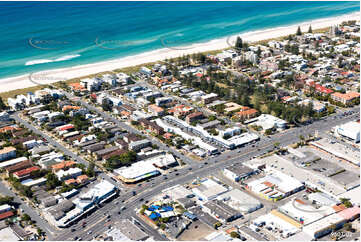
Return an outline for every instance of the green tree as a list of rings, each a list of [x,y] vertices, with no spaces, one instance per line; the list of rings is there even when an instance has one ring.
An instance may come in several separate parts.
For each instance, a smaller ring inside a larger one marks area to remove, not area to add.
[[[161,223],[159,227],[161,228],[159,229],[165,230],[166,226],[163,222],[162,225]]]
[[[350,199],[346,198],[340,198],[341,203],[345,205],[345,207],[349,208],[353,206],[351,202],[350,203]]]
[[[0,97],[0,111],[3,111],[8,109],[8,108],[5,104],[2,99],[2,97]]]
[[[346,231],[352,231],[353,230],[352,225],[351,223],[346,223],[342,226],[344,227]]]
[[[13,202],[14,198],[10,196],[0,196],[0,205],[9,204],[11,204]]]
[[[272,133],[272,129],[266,129],[265,132],[266,135],[271,135]]]
[[[38,236],[42,236],[43,235],[43,231],[39,228],[37,228],[37,232]]]
[[[58,179],[56,175],[53,173],[48,173],[46,176],[47,181],[46,182],[46,186],[48,190],[52,189],[56,188],[56,187],[61,185],[61,183]]]
[[[27,214],[26,213],[22,215],[21,219],[24,221],[26,221],[26,222],[31,220],[31,217]]]
[[[221,226],[222,226],[222,223],[218,221],[218,223],[217,221],[214,225],[214,228],[217,229]]]
[[[95,175],[95,164],[94,162],[90,162],[88,167],[87,168],[86,173],[85,171],[86,175],[88,175],[90,177],[94,177]]]
[[[240,236],[237,232],[233,231],[230,233],[231,238],[232,237],[233,238],[240,238]]]
[[[302,35],[301,29],[299,25],[296,32],[296,35],[300,36],[301,35]]]
[[[312,28],[310,24],[308,31],[308,33],[312,33],[312,31],[313,33]]]
[[[102,101],[102,107],[104,111],[111,111],[113,106],[113,104],[108,98],[104,98]]]
[[[239,49],[242,49],[243,47],[243,43],[242,39],[238,36],[236,40],[235,47],[235,48]]]
[[[116,156],[114,156],[108,159],[105,164],[105,167],[109,168],[114,169],[124,166],[129,165],[136,161],[136,152],[132,151],[129,151],[129,152]]]

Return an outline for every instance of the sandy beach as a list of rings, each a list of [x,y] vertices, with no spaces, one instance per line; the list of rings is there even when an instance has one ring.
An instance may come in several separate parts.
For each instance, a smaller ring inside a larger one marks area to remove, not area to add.
[[[360,13],[355,13],[332,18],[322,19],[302,23],[295,25],[255,31],[214,40],[204,43],[194,44],[190,46],[184,46],[177,48],[165,48],[132,56],[106,61],[96,63],[46,71],[31,74],[32,78],[29,78],[30,74],[15,77],[0,79],[0,92],[4,92],[36,86],[34,82],[43,84],[47,84],[69,79],[81,77],[88,75],[111,70],[153,62],[166,59],[173,58],[188,54],[223,49],[229,47],[234,44],[236,37],[239,36],[245,41],[252,42],[294,34],[297,30],[297,26],[301,26],[301,31],[307,31],[310,25],[315,29],[325,28],[334,25],[339,24],[343,21],[359,19]],[[33,83],[30,79],[34,81]]]

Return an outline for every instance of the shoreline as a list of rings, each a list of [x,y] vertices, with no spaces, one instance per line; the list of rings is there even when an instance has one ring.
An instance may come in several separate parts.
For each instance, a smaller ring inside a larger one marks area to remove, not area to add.
[[[39,76],[38,84],[30,81],[30,77],[31,73],[19,76],[0,79],[0,83],[1,87],[0,94],[20,89],[34,87],[42,84],[44,85],[66,80],[83,77],[103,72],[135,66],[167,59],[176,58],[185,55],[203,52],[220,50],[231,47],[234,43],[238,35],[246,42],[252,43],[269,39],[277,38],[286,36],[290,34],[295,34],[298,26],[300,26],[302,31],[306,32],[311,24],[313,30],[325,28],[349,20],[358,20],[360,12],[355,12],[349,14],[341,15],[337,17],[323,18],[297,24],[247,32],[242,34],[236,34],[226,37],[211,40],[204,43],[196,43],[188,46],[170,47],[165,47],[161,49],[146,52],[134,55],[90,64],[80,65],[65,68],[46,70],[33,73]]]

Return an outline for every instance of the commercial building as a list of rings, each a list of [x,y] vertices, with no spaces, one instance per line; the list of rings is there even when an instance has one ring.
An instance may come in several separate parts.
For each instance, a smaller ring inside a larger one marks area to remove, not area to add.
[[[254,125],[261,126],[263,130],[271,129],[274,128],[285,129],[287,124],[287,122],[281,119],[271,115],[267,114],[261,114],[260,116],[254,119],[249,120],[248,124],[252,123],[252,125]]]
[[[297,192],[305,188],[304,184],[294,178],[275,170],[269,169],[268,168],[266,176],[256,180],[249,182],[246,186],[246,188],[264,198],[265,199],[273,201],[277,201],[281,199]]]
[[[228,191],[228,189],[219,184],[213,180],[209,179],[205,179],[207,180],[202,181],[198,186],[192,189],[192,192],[200,199],[204,201],[207,201],[215,199],[218,196]]]
[[[316,239],[321,237],[331,232],[335,229],[337,230],[338,229],[342,227],[347,221],[348,220],[341,216],[337,213],[336,213],[334,214],[333,214],[308,225],[303,228],[303,231],[313,238]]]
[[[230,222],[239,218],[243,215],[238,211],[229,206],[222,201],[220,200],[213,200],[207,202],[203,204],[203,210],[220,220],[224,223],[229,222]]]
[[[60,227],[65,227],[78,219],[88,212],[96,208],[96,204],[101,204],[117,194],[117,188],[108,181],[104,180],[99,183],[95,185],[89,190],[85,193],[81,194],[75,199],[71,202],[68,200],[65,201],[70,205],[66,209],[66,215],[62,209],[63,215],[54,220],[56,220],[56,225]],[[74,206],[75,205],[75,209],[72,209]]]
[[[360,141],[360,130],[361,126],[359,122],[353,121],[334,127],[334,135],[337,136],[347,139],[355,143],[359,143]]]
[[[148,162],[152,163],[155,167],[159,168],[164,169],[171,167],[177,166],[178,164],[177,160],[176,160],[172,154],[170,154],[166,153],[168,154],[163,154],[147,159]]]
[[[316,141],[310,142],[311,145],[316,147],[333,155],[339,158],[343,159],[352,163],[358,166],[360,166],[360,152],[354,150],[337,142],[324,138]]]
[[[325,193],[321,192],[315,192],[317,193],[312,193],[308,195],[308,199],[314,203],[321,206],[332,206],[338,204],[340,201],[337,199]]]
[[[150,162],[146,160],[142,161],[139,161],[135,163],[128,167],[124,167],[114,170],[114,173],[118,174],[119,179],[126,183],[135,183],[140,181],[160,174],[159,170]]]
[[[237,189],[233,189],[221,195],[217,198],[221,200],[226,204],[234,209],[243,213],[250,213],[255,211],[259,209],[263,206],[261,202],[249,195]]]
[[[232,165],[227,167],[223,169],[223,174],[229,179],[237,182],[250,176],[254,174],[256,171],[248,167],[241,164],[234,164]]]
[[[328,206],[314,205],[306,200],[304,201],[300,199],[293,199],[284,205],[280,207],[279,206],[279,211],[303,225],[307,225],[319,220],[336,212],[335,211],[331,206]]]

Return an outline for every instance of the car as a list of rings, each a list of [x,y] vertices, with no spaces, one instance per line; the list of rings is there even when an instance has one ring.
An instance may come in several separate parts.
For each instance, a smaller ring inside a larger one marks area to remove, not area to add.
[[[188,169],[188,170],[192,170],[192,167],[191,167],[189,168]]]
[[[168,178],[166,176],[162,179],[167,180]]]
[[[77,240],[78,238],[78,236],[76,236],[75,235],[74,240]]]
[[[71,232],[75,232],[77,230],[75,228],[71,228]]]
[[[175,173],[176,176],[180,175],[178,174],[180,173]]]
[[[88,235],[92,234],[92,233],[91,229],[90,231],[88,231],[87,235],[88,233]]]
[[[134,197],[136,195],[136,191],[133,191],[132,194]]]
[[[204,165],[208,165],[208,162],[204,162]]]
[[[141,201],[141,202],[145,200],[142,198],[141,197],[139,201]]]

